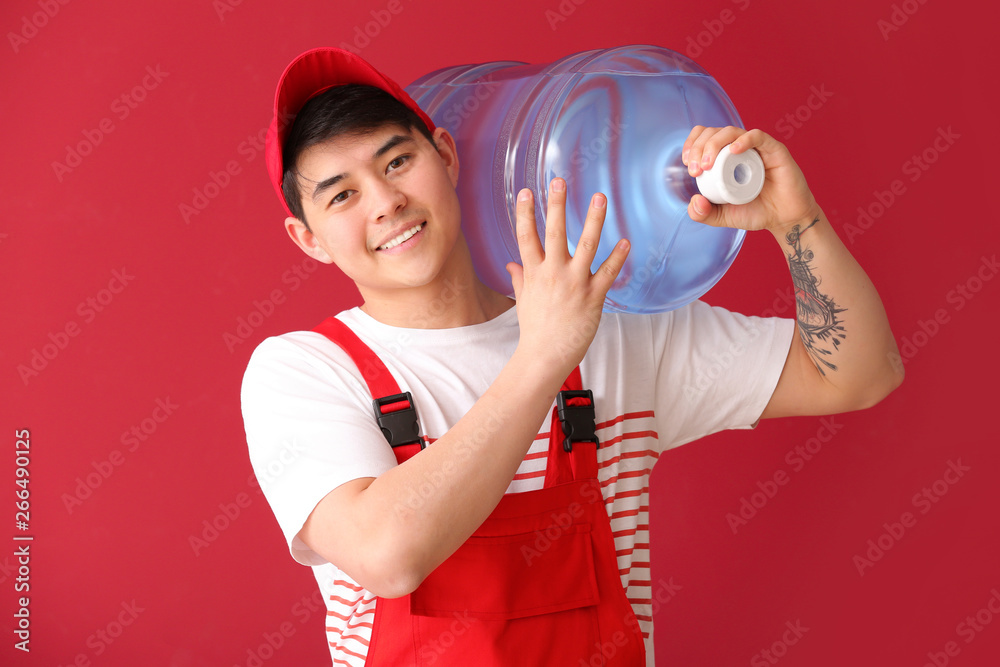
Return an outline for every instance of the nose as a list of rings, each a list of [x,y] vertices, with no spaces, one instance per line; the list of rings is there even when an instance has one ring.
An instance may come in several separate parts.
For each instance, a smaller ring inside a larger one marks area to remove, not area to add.
[[[396,219],[400,210],[404,208],[407,202],[406,196],[398,186],[389,179],[382,179],[377,181],[372,190],[373,217],[377,223],[390,222]]]

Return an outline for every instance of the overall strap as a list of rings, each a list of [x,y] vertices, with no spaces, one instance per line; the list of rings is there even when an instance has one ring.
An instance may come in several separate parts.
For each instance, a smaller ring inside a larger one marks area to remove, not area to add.
[[[337,318],[331,316],[312,330],[323,334],[347,353],[360,371],[372,395],[375,418],[387,440],[392,447],[398,463],[406,461],[427,445],[421,436],[414,403],[410,392],[401,392],[397,383],[381,360],[350,328]],[[575,480],[597,478],[597,464],[596,449],[600,446],[596,432],[594,403],[592,391],[582,389],[582,379],[578,365],[567,378],[557,396],[557,405],[552,411],[549,449],[544,487]]]
[[[387,440],[392,447],[398,463],[406,461],[427,445],[421,436],[414,403],[410,392],[402,392],[384,363],[347,325],[335,317],[330,317],[312,330],[327,337],[349,355],[360,371],[373,398],[373,408],[376,420]]]
[[[597,479],[598,468],[596,451],[599,446],[599,439],[596,434],[595,411],[592,390],[583,390],[580,370],[578,365],[569,375],[557,395],[557,404],[552,413],[550,430],[549,449],[544,488],[574,480]]]

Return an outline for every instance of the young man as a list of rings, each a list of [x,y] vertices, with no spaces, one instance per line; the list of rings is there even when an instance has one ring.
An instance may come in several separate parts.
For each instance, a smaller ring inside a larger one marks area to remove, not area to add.
[[[835,234],[785,147],[760,130],[694,127],[682,158],[695,177],[730,143],[735,154],[756,147],[768,174],[761,196],[746,206],[714,206],[698,194],[689,202],[689,216],[706,224],[770,231],[788,260],[798,300],[798,320],[750,318],[697,302],[671,312],[644,316],[601,313],[604,298],[626,259],[629,244],[623,239],[594,275],[591,270],[608,201],[595,193],[575,256],[569,256],[565,232],[565,180],[556,177],[550,184],[544,240],[536,234],[533,193],[522,189],[517,200],[517,238],[523,265],[508,265],[516,300],[490,290],[477,279],[462,230],[458,198],[459,158],[452,135],[434,125],[401,88],[360,58],[339,49],[315,49],[292,61],[279,82],[267,154],[270,176],[289,213],[284,225],[293,241],[310,257],[337,266],[356,283],[364,303],[311,330],[268,338],[253,353],[244,379],[242,401],[251,460],[296,561],[312,566],[328,607],[327,630],[333,663],[347,665],[654,665],[648,537],[648,477],[660,453],[722,429],[754,427],[760,418],[835,413],[871,407],[901,383],[903,370],[890,362],[897,350],[878,293]]]

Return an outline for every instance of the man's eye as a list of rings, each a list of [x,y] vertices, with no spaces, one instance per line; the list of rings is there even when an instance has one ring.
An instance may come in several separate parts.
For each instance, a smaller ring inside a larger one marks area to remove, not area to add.
[[[390,162],[388,166],[396,165],[396,168],[399,168],[404,162],[409,160],[411,156],[407,154],[396,157]]]
[[[344,191],[335,196],[331,201],[331,203],[337,203],[344,200],[344,198],[346,198],[347,193],[348,192]]]

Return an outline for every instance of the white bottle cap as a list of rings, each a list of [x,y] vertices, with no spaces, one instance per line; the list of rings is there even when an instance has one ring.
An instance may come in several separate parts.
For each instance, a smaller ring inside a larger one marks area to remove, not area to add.
[[[731,154],[728,144],[719,153],[711,169],[696,177],[697,185],[702,195],[714,204],[745,204],[756,198],[762,190],[765,178],[763,160],[754,148],[737,155]]]

